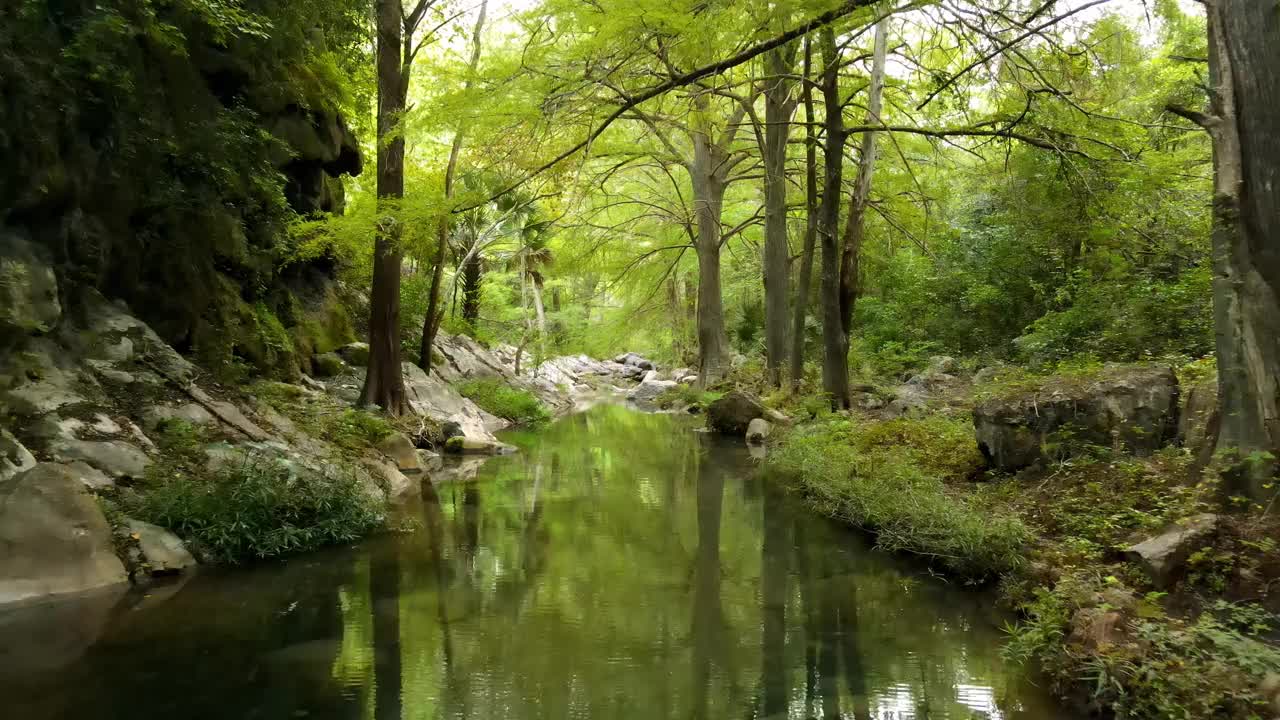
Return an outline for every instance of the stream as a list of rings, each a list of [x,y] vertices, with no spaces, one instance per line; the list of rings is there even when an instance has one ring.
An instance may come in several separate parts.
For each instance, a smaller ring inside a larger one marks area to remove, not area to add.
[[[1074,717],[999,658],[1001,617],[987,594],[954,587],[869,547],[862,537],[815,514],[758,474],[742,442],[695,432],[697,420],[604,405],[533,431],[504,434],[521,453],[478,463],[475,480],[430,486],[406,513],[414,532],[380,536],[362,544],[251,567],[205,570],[185,582],[0,613],[0,718],[227,719],[636,718],[1008,719],[1063,720]]]

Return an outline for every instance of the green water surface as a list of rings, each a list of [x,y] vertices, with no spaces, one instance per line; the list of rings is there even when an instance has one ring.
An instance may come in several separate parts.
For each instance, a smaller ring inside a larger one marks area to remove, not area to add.
[[[0,613],[0,717],[27,720],[50,718],[193,719],[233,718],[434,719],[688,718],[1067,719],[1070,715],[998,657],[1000,618],[987,595],[951,586],[868,547],[861,537],[812,514],[759,474],[742,443],[696,432],[693,419],[602,406],[534,432],[507,434],[520,454],[473,463],[474,479],[431,485],[405,510],[418,530],[278,563],[201,573],[184,583]]]

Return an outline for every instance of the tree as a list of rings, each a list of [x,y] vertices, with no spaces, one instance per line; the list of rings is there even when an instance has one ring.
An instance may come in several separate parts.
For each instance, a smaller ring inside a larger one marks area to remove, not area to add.
[[[426,14],[444,0],[418,0],[412,11],[406,15],[401,0],[376,0],[377,68],[378,100],[377,125],[377,194],[379,201],[379,216],[375,244],[370,304],[369,357],[366,376],[360,399],[361,405],[378,405],[391,415],[401,415],[408,409],[401,365],[400,324],[400,282],[404,252],[400,245],[401,226],[396,214],[400,200],[404,198],[405,142],[401,126],[407,102],[410,72],[414,58],[435,31],[420,39],[414,37]]]
[[[824,182],[817,229],[821,250],[821,278],[820,301],[823,331],[823,388],[834,408],[847,408],[850,404],[847,362],[848,340],[845,334],[840,295],[840,251],[838,243],[839,216],[843,167],[843,151],[847,134],[842,117],[842,102],[839,89],[840,52],[836,44],[834,29],[828,26],[821,29],[819,44],[824,65],[820,81],[825,113]]]
[[[1171,108],[1206,128],[1212,140],[1214,156],[1213,242],[1213,296],[1220,411],[1218,449],[1231,451],[1248,462],[1241,470],[1243,490],[1260,499],[1265,481],[1275,473],[1275,456],[1280,450],[1280,118],[1274,110],[1280,99],[1280,18],[1271,4],[1245,0],[1207,0],[1210,78],[1210,114]]]
[[[803,104],[805,109],[806,191],[806,228],[793,310],[790,373],[793,391],[798,390],[803,379],[804,357],[804,330],[811,284],[813,263],[817,232],[819,193],[816,155],[818,142],[816,137],[813,95],[813,84],[810,80],[812,67],[812,43],[807,36],[804,43],[803,82]]]
[[[419,366],[429,375],[431,370],[431,349],[443,315],[439,307],[444,267],[446,260],[451,219],[449,214],[443,214],[437,225],[436,257],[429,294],[428,308],[424,316],[421,342],[419,352]],[[452,199],[454,192],[454,182],[458,159],[462,147],[465,128],[460,124],[455,131],[451,144],[444,181],[444,197],[446,204]],[[481,54],[481,40],[487,12],[487,0],[482,0],[472,38],[472,50],[469,62],[467,78],[464,82],[464,92],[471,87]]]
[[[843,337],[846,344],[845,351],[847,356],[849,338],[851,333],[854,306],[858,293],[861,252],[876,156],[876,130],[863,131],[858,173],[850,198],[848,214],[842,241],[842,255],[840,273],[840,299]],[[887,51],[887,33],[888,21],[885,17],[876,25],[873,56],[873,64],[868,91],[867,109],[865,126],[883,124],[881,113]]]
[[[764,138],[761,150],[764,164],[765,240],[762,259],[765,294],[765,332],[768,379],[773,386],[780,387],[787,353],[788,295],[790,289],[786,165],[791,119],[797,104],[792,77],[798,45],[794,42],[765,54],[766,76],[764,80],[765,118]]]

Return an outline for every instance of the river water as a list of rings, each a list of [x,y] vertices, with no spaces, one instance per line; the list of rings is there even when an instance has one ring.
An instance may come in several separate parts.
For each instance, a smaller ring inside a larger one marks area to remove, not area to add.
[[[485,461],[473,480],[428,487],[406,512],[417,530],[283,562],[204,572],[183,583],[0,614],[0,718],[245,719],[620,718],[659,720],[666,718],[1068,719],[1051,698],[999,659],[1000,619],[986,595],[955,588],[869,548],[859,536],[812,514],[758,474],[742,443],[698,433],[690,419],[601,406],[533,433],[508,433],[520,454]]]

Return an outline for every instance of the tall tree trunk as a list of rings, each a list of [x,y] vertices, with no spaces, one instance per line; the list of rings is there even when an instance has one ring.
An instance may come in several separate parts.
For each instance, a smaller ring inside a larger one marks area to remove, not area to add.
[[[839,92],[839,69],[840,61],[833,30],[825,26],[819,34],[824,65],[821,81],[825,110],[825,175],[818,227],[818,235],[822,249],[821,286],[820,299],[823,321],[823,387],[834,408],[847,408],[850,404],[847,362],[848,340],[843,328],[840,298],[840,256],[837,244],[844,146],[846,131],[843,124],[841,99]]]
[[[429,295],[428,309],[424,317],[422,337],[419,352],[419,365],[429,376],[431,369],[431,348],[435,339],[443,313],[439,309],[443,272],[447,254],[447,244],[451,215],[447,213],[440,218],[437,227],[436,265],[433,272]],[[467,78],[464,83],[464,92],[470,88],[479,62],[481,51],[481,38],[487,10],[487,0],[482,0],[472,39],[472,47]],[[453,138],[444,181],[444,195],[446,206],[454,195],[454,180],[458,158],[462,146],[465,127],[459,125]]]
[[[361,405],[379,405],[391,415],[403,415],[407,406],[400,359],[400,287],[402,256],[399,240],[399,223],[388,208],[379,222],[375,244],[370,317],[370,352],[365,382],[361,394]],[[404,138],[397,130],[407,97],[407,84],[402,63],[402,8],[399,0],[377,0],[378,145],[377,168],[377,198],[400,199],[404,194]]]
[[[805,109],[806,145],[806,229],[801,264],[794,305],[791,358],[791,376],[793,391],[798,390],[803,379],[804,365],[804,332],[807,307],[812,280],[812,273],[817,232],[818,214],[817,140],[813,123],[815,118],[811,83],[808,82],[812,67],[812,44],[807,36],[804,43],[803,100]]]
[[[844,230],[841,265],[840,290],[842,329],[847,343],[851,332],[854,307],[859,291],[859,272],[866,214],[876,159],[876,132],[869,131],[862,134],[860,167],[850,199],[847,222]],[[874,45],[873,66],[868,93],[866,125],[882,124],[881,112],[887,49],[888,19],[881,19],[876,28]]]
[[[1215,326],[1221,420],[1217,448],[1235,452],[1244,462],[1235,475],[1237,487],[1231,489],[1262,500],[1275,469],[1275,459],[1257,461],[1263,452],[1280,456],[1280,116],[1275,109],[1280,100],[1280,19],[1273,4],[1251,0],[1210,0],[1206,5],[1208,19],[1212,117],[1198,117],[1213,137],[1215,176],[1213,235]]]
[[[715,145],[706,131],[696,130],[691,133],[694,150],[691,171],[694,206],[698,230],[696,249],[699,271],[697,319],[700,363],[700,383],[707,385],[723,377],[728,360],[728,348],[721,291],[720,265],[721,218],[725,185],[721,172],[725,159],[723,149]]]
[[[791,78],[796,52],[795,42],[766,53],[765,118],[764,141],[762,152],[764,166],[765,234],[762,262],[764,279],[766,359],[769,383],[781,388],[783,368],[786,363],[790,253],[788,242],[786,164],[791,118],[796,105],[793,95],[794,82]]]

